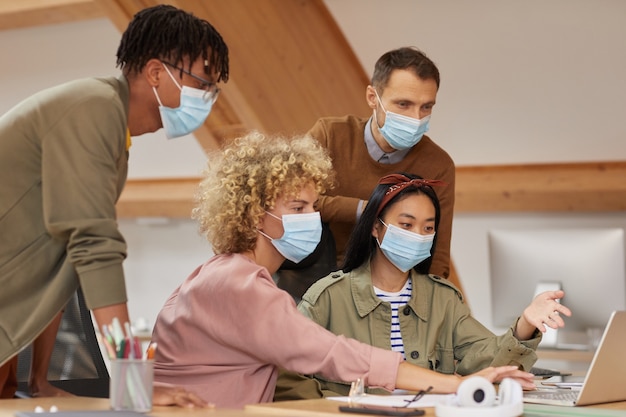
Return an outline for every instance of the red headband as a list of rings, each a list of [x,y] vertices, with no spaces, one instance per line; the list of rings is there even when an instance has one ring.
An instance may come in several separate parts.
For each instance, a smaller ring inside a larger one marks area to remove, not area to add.
[[[385,185],[390,185],[383,198],[380,204],[376,215],[378,216],[382,210],[389,202],[392,199],[399,193],[407,187],[412,185],[417,187],[424,186],[444,186],[448,184],[442,180],[419,179],[413,179],[401,174],[390,174],[380,179],[378,184]]]

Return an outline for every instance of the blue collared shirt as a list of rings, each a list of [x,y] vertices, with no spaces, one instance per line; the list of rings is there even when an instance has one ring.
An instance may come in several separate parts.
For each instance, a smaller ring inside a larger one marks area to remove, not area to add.
[[[397,150],[393,152],[387,153],[382,150],[375,140],[371,130],[372,117],[371,116],[365,126],[364,135],[364,140],[369,154],[373,160],[383,164],[393,164],[402,161],[412,148],[410,148],[403,150]]]

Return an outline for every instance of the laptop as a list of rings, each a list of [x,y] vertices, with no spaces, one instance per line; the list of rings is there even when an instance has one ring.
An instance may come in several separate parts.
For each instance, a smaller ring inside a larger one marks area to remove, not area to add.
[[[525,391],[523,400],[527,403],[567,406],[576,406],[621,401],[626,401],[626,362],[623,358],[626,345],[626,311],[614,311],[610,317],[586,375],[581,386],[572,385],[568,388],[541,387],[536,391]]]

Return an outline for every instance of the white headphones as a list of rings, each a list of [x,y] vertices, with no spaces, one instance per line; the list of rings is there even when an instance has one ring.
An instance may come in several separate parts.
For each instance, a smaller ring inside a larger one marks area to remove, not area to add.
[[[523,398],[521,385],[515,380],[508,378],[503,379],[499,387],[499,394],[497,397],[493,384],[483,377],[477,376],[473,376],[463,381],[460,385],[455,396],[451,397],[445,402],[435,406],[435,413],[437,417],[516,417],[522,415],[523,411]]]

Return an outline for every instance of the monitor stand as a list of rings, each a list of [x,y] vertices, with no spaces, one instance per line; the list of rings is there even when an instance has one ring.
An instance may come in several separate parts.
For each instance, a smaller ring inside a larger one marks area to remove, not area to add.
[[[539,345],[541,348],[567,350],[588,350],[589,346],[587,333],[583,331],[575,331],[564,329],[553,329],[546,326],[547,330],[543,335],[542,340]],[[562,289],[560,281],[547,281],[538,283],[536,287],[534,297],[543,292],[548,291],[556,291]]]
[[[555,348],[562,350],[576,350],[585,351],[590,350],[588,334],[584,331],[578,331],[558,330],[557,340]]]

